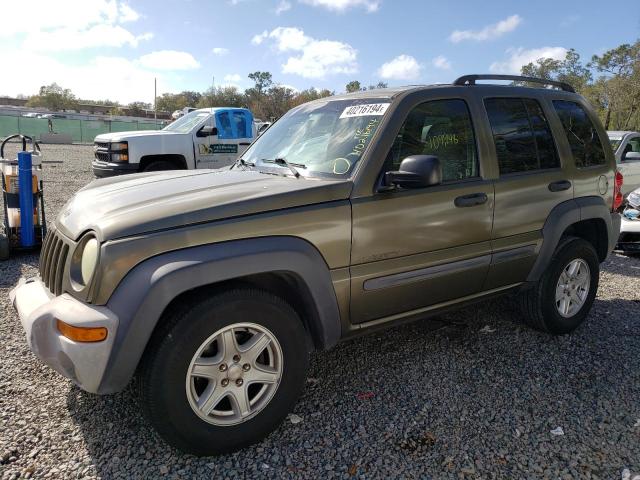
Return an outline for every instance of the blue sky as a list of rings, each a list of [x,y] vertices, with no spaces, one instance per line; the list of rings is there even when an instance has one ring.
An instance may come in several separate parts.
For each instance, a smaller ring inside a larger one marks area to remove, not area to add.
[[[258,70],[271,71],[276,82],[298,89],[314,86],[342,92],[346,83],[356,78],[366,85],[384,81],[392,85],[447,82],[462,74],[486,72],[515,73],[522,64],[540,57],[562,58],[567,48],[575,48],[585,59],[623,43],[634,42],[640,35],[640,4],[637,0],[601,1],[458,1],[454,2],[403,0],[103,0],[10,0],[3,17],[19,19],[24,11],[30,12],[24,22],[5,22],[0,35],[0,55],[6,68],[18,69],[21,64],[28,70],[23,75],[7,75],[5,68],[0,83],[0,95],[34,94],[40,85],[55,81],[84,98],[109,99],[127,103],[134,100],[153,101],[153,78],[158,78],[158,91],[205,90],[215,78],[216,85],[251,86],[246,74]]]

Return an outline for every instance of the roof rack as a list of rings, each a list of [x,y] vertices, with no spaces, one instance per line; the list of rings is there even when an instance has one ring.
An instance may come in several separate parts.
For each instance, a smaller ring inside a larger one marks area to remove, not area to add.
[[[542,78],[513,75],[489,74],[476,74],[472,75],[467,75],[457,78],[453,83],[453,85],[475,85],[477,80],[507,80],[525,82],[537,83],[555,86],[564,91],[575,93],[575,89],[569,84],[565,82],[544,79]]]

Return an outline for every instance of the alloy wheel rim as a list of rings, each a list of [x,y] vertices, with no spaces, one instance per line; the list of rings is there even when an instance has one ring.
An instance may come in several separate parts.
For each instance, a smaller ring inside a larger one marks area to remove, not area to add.
[[[187,370],[186,381],[186,395],[192,410],[203,420],[214,425],[223,426],[236,425],[244,422],[255,416],[266,407],[276,392],[282,377],[283,367],[283,357],[282,350],[274,334],[263,326],[252,323],[235,323],[219,330],[205,340],[196,351]]]
[[[558,313],[565,318],[571,317],[578,313],[585,303],[589,293],[591,278],[589,266],[585,260],[578,258],[569,262],[562,271],[557,283],[555,300]]]

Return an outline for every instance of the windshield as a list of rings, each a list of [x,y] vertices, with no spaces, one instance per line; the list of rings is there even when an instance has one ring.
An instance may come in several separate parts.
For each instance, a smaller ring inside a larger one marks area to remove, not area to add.
[[[171,131],[179,133],[187,133],[191,132],[193,128],[206,118],[210,116],[210,113],[206,112],[193,111],[181,117],[175,121],[163,128],[163,130],[167,131]]]
[[[609,140],[611,144],[613,151],[616,152],[622,141],[622,137],[616,136],[609,136]]]
[[[279,159],[283,159],[299,169],[299,173],[304,176],[315,175],[337,177],[348,176],[368,146],[390,104],[389,99],[354,99],[306,104],[291,110],[263,133],[242,157],[245,162],[260,166],[265,163],[272,163]]]

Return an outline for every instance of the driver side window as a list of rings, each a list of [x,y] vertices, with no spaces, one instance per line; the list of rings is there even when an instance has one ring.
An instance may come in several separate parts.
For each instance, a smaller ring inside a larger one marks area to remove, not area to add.
[[[443,182],[454,182],[479,176],[476,143],[469,111],[465,101],[458,99],[428,101],[419,105],[410,111],[395,140],[387,157],[385,165],[387,170],[398,170],[403,159],[411,155],[433,155],[438,157],[442,166]]]

